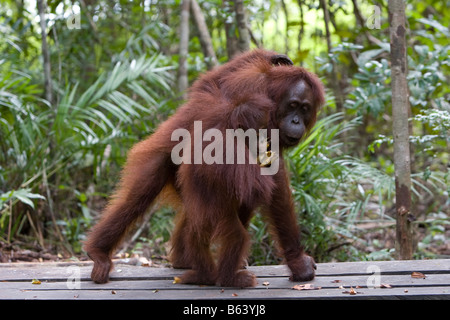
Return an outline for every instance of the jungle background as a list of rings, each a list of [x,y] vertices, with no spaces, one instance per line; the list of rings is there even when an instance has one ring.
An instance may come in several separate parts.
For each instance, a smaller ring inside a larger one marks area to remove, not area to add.
[[[387,0],[270,0],[264,1],[174,0],[106,0],[3,0],[0,8],[0,262],[61,260],[71,258],[87,259],[81,247],[88,230],[95,223],[119,179],[119,173],[130,147],[147,136],[182,103],[186,88],[203,72],[227,61],[240,51],[260,47],[288,54],[294,62],[318,74],[326,86],[327,101],[310,136],[286,155],[299,222],[305,248],[318,262],[395,259],[395,207],[389,31]],[[410,137],[415,250],[414,258],[450,258],[450,153],[450,43],[450,2],[438,0],[406,1],[408,80],[410,108]],[[121,256],[134,255],[148,259],[153,265],[165,265],[174,215],[172,208],[154,206],[120,249]],[[280,256],[263,218],[257,213],[249,228],[253,242],[249,260],[251,265],[280,263]]]

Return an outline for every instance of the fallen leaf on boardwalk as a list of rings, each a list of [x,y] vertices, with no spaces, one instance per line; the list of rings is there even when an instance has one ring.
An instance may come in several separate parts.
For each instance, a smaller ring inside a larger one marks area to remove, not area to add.
[[[117,291],[113,290],[112,289],[111,294],[116,294],[116,292]]]
[[[346,294],[354,295],[363,293],[362,292],[358,292],[353,289],[353,286],[352,288],[351,286],[350,291],[344,291],[341,293]]]
[[[232,295],[233,297],[237,297],[239,295],[237,293],[233,293]]]
[[[158,291],[160,290],[156,289],[152,291],[154,292],[152,293],[155,293],[160,292]]]
[[[32,279],[32,282],[31,283],[36,285],[40,285],[41,283],[41,281],[37,279]]]
[[[391,288],[393,287],[389,284],[380,284],[380,288]]]
[[[267,286],[269,286],[270,282],[266,281],[262,283],[262,285]]]
[[[303,285],[299,284],[294,286],[290,289],[297,290],[318,290],[322,288],[320,287],[316,287],[312,284],[305,284]]]
[[[173,282],[173,284],[181,283],[181,281],[182,281],[180,277],[176,277],[175,275]]]
[[[339,280],[335,280],[331,281],[331,283],[340,283],[343,281]]]
[[[411,277],[414,278],[418,278],[425,279],[426,277],[423,273],[419,272],[412,272]]]

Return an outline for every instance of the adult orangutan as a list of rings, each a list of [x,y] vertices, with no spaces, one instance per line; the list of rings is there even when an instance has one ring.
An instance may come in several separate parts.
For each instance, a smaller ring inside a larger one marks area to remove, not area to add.
[[[94,264],[91,277],[97,283],[107,283],[112,266],[111,256],[127,232],[160,194],[177,209],[177,222],[172,238],[171,261],[174,267],[192,269],[185,272],[181,278],[181,283],[202,284],[214,284],[222,286],[247,287],[256,285],[256,278],[251,272],[242,269],[250,243],[246,229],[255,209],[259,208],[268,218],[290,269],[292,281],[307,281],[314,278],[315,263],[311,257],[305,254],[302,248],[287,175],[284,165],[282,151],[297,144],[314,125],[318,109],[324,101],[324,92],[322,84],[314,74],[294,65],[287,56],[264,50],[254,50],[236,57],[229,62],[208,72],[199,78],[190,89],[188,101],[181,107],[149,137],[134,146],[129,153],[118,188],[105,209],[101,218],[90,233],[84,247]],[[238,141],[226,142],[219,138],[222,133],[224,138],[231,129],[247,132],[259,132],[267,128],[267,154],[274,153],[271,145],[279,145],[278,168],[273,174],[262,174],[261,162],[252,160],[250,140],[244,142],[244,151],[239,154],[247,161],[226,161],[240,156],[219,153],[228,147],[238,145]],[[184,145],[180,150],[180,131],[189,135],[201,137],[200,145]],[[208,148],[215,161],[201,161]],[[184,161],[174,161],[173,152],[175,147]],[[213,259],[211,243],[217,244],[217,259]],[[193,131],[196,124],[201,124],[200,133]],[[211,151],[211,144],[218,148]]]

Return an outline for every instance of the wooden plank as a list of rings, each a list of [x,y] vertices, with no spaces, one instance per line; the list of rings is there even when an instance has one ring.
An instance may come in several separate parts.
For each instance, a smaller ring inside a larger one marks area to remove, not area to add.
[[[371,275],[376,270],[382,274],[409,274],[415,271],[430,274],[450,273],[450,259],[441,259],[437,260],[384,261],[347,262],[337,263],[319,263],[317,269],[317,276],[348,275]],[[8,280],[15,281],[37,278],[42,279],[57,279],[61,280],[66,279],[70,274],[70,267],[75,266],[79,266],[82,280],[89,279],[92,267],[92,263],[75,263],[53,264],[55,263],[29,264],[22,263],[20,264],[0,264],[0,281]],[[168,268],[139,267],[127,265],[117,264],[111,275],[111,279],[168,279],[182,274],[184,270]],[[275,265],[273,266],[251,266],[247,269],[253,272],[259,277],[269,277],[273,276],[282,277],[288,277],[290,273],[286,265]]]
[[[450,260],[425,260],[423,261],[393,261],[371,262],[329,263],[318,264],[318,276],[310,283],[321,290],[291,290],[296,283],[288,281],[289,271],[286,266],[273,266],[249,267],[258,277],[258,285],[254,288],[223,288],[212,286],[173,284],[173,277],[178,276],[185,271],[168,268],[151,268],[117,264],[110,282],[102,285],[95,284],[89,279],[92,263],[70,264],[16,264],[0,265],[0,299],[173,299],[186,299],[190,300],[205,299],[223,300],[250,299],[422,299],[450,299]],[[80,278],[80,290],[71,290],[71,282],[67,283],[75,271]],[[381,284],[389,285],[393,288],[370,288],[375,278]],[[412,271],[425,273],[425,279],[411,278]],[[344,290],[349,292],[350,285],[359,293],[355,295],[343,294]],[[34,278],[40,279],[41,285],[35,285],[30,282]]]
[[[373,274],[374,268],[378,268],[381,274],[407,274],[415,271],[425,273],[450,273],[450,259],[438,259],[434,260],[413,260],[391,261],[371,261],[349,262],[325,263],[321,263],[317,264],[316,276],[329,275],[362,275]],[[289,271],[286,265],[280,265],[276,266],[265,266],[251,267],[247,268],[252,272],[255,267],[255,273],[259,276],[268,276],[272,275],[283,276],[289,276]]]
[[[360,287],[364,288],[373,286],[372,282],[368,282],[368,276],[342,276],[340,277],[328,276],[318,277],[312,281],[306,282],[292,282],[285,278],[276,277],[266,278],[268,277],[258,278],[258,285],[250,290],[267,289],[291,289],[294,285],[308,283],[323,289],[329,289],[342,287],[347,288],[354,287],[352,288]],[[211,289],[211,286],[204,286],[180,284],[174,284],[172,279],[168,280],[141,280],[111,281],[105,284],[96,284],[91,281],[80,281],[80,289],[85,290],[158,290],[162,289],[167,290],[188,290],[186,289],[204,290]],[[427,275],[425,279],[421,279],[413,278],[409,275],[382,275],[380,278],[380,284],[406,288],[413,287],[450,286],[450,274],[434,274]],[[41,285],[32,284],[31,280],[26,282],[0,282],[0,290],[19,288],[22,290],[34,290],[38,291],[45,290],[67,290],[68,286],[66,281],[41,281]],[[223,288],[212,286],[221,290]]]
[[[435,260],[406,260],[398,261],[400,260],[392,261],[368,261],[333,263],[324,263],[320,264],[321,270],[320,274],[328,275],[337,274],[373,274],[373,268],[378,267],[381,274],[409,274],[415,271],[425,273],[450,273],[450,259],[437,259]]]
[[[5,299],[9,297],[20,298],[29,297],[28,293],[24,296],[23,292],[33,292],[37,298],[52,296],[51,291],[55,296],[62,297],[67,296],[67,291],[80,293],[90,291],[99,293],[99,297],[108,297],[112,299],[117,297],[109,297],[105,292],[139,291],[166,292],[162,295],[166,298],[170,295],[174,298],[181,299],[185,298],[194,299],[201,299],[206,297],[204,291],[216,298],[221,297],[211,293],[223,291],[221,287],[173,284],[171,280],[132,280],[128,281],[112,281],[106,284],[100,285],[87,281],[80,282],[80,290],[68,290],[66,282],[43,282],[39,285],[34,285],[29,282],[24,283],[14,282],[0,282],[0,298]],[[336,283],[334,277],[320,277],[310,282],[316,287],[321,287],[317,293],[304,295],[302,293],[299,297],[334,297],[338,296],[334,290],[347,291],[352,287],[363,294],[371,293],[366,297],[373,296],[371,290],[385,290],[384,295],[396,295],[402,290],[408,290],[415,289],[420,287],[425,288],[432,295],[443,297],[444,292],[450,296],[450,275],[429,275],[424,279],[416,279],[407,275],[397,276],[390,275],[381,277],[381,283],[388,284],[393,288],[375,289],[367,288],[367,276],[353,276],[341,277],[341,282]],[[245,291],[245,297],[255,296],[255,298],[262,297],[268,298],[297,297],[292,293],[283,293],[279,290],[288,291],[296,291],[291,289],[296,284],[282,278],[258,278],[258,287],[247,289],[225,288],[224,291],[232,291],[239,295]],[[441,292],[436,292],[436,287],[447,288]],[[265,281],[269,282],[268,286],[263,285]],[[375,295],[382,296],[382,292]],[[150,298],[147,293],[144,297]],[[310,290],[303,290],[310,293]],[[124,297],[129,297],[127,293]],[[395,291],[391,289],[400,289]]]
[[[176,291],[176,296],[172,290],[113,290],[68,290],[54,291],[48,290],[36,291],[32,291],[12,289],[5,289],[0,292],[0,299],[76,299],[80,300],[89,299],[111,299],[115,300],[126,299],[157,300],[161,299],[168,300],[180,299],[185,300],[202,300],[206,299],[231,300],[250,299],[254,300],[265,299],[381,299],[450,299],[450,287],[413,287],[407,289],[407,293],[404,288],[380,289],[355,289],[358,293],[355,295],[344,294],[342,289],[305,290],[301,291],[282,289],[269,289],[263,290],[241,289],[228,289],[220,290],[216,288],[214,289],[198,290],[193,289]]]
[[[77,267],[80,273],[81,280],[90,280],[90,274],[92,270],[92,265],[87,265],[79,266],[76,264],[69,265],[61,267],[61,266],[43,264],[38,266],[22,267],[24,266],[4,268],[0,268],[0,281],[18,281],[36,278],[42,280],[54,280],[59,281],[66,280],[74,271],[73,267]],[[174,269],[170,268],[157,268],[123,265],[116,265],[114,270],[111,273],[111,279],[126,279],[130,280],[135,279],[169,279],[175,276],[180,276],[185,270]]]

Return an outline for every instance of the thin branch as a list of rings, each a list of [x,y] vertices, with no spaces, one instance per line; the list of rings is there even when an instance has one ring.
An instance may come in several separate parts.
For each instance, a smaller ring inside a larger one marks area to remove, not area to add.
[[[52,94],[51,71],[50,58],[50,54],[48,48],[46,28],[47,27],[46,22],[45,12],[46,6],[44,0],[38,0],[37,2],[38,10],[40,18],[41,36],[41,41],[43,61],[44,77],[44,81],[45,97],[47,101],[51,104],[53,99]]]
[[[320,0],[320,4],[322,8],[324,15],[324,19],[327,45],[329,58],[332,65],[332,83],[335,99],[336,107],[337,111],[342,111],[344,107],[344,103],[343,98],[339,84],[337,73],[337,66],[334,60],[331,56],[332,52],[331,34],[329,28],[329,24],[330,20],[326,0]]]
[[[248,30],[246,14],[245,13],[245,8],[243,0],[235,0],[235,4],[236,20],[238,28],[239,33],[239,37],[238,42],[239,50],[242,52],[249,50],[250,44],[250,34]]]
[[[217,66],[217,59],[212,43],[211,37],[205,21],[205,18],[201,9],[199,5],[196,0],[191,0],[191,8],[193,16],[198,28],[200,41],[207,60],[208,69],[212,69],[213,67]]]
[[[182,97],[185,98],[186,96],[186,91],[188,87],[188,66],[187,61],[189,38],[189,14],[190,0],[183,0],[181,6],[180,32],[180,38],[179,59],[178,82],[178,90],[182,93]]]

